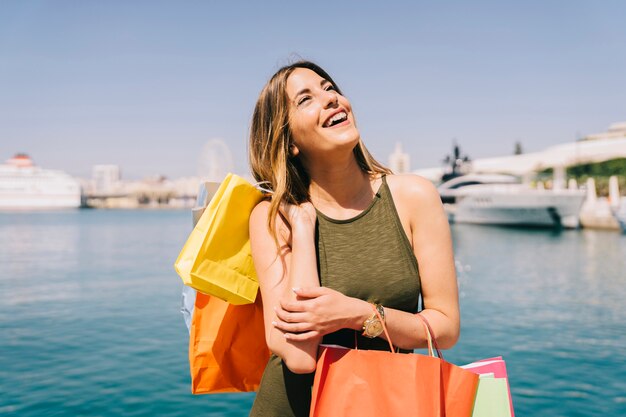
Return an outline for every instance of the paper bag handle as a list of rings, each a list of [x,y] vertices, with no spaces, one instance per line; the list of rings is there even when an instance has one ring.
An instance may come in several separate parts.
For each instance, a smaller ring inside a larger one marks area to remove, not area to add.
[[[417,315],[424,325],[427,335],[428,340],[429,338],[429,351],[432,351],[433,344],[436,352],[437,352],[437,356],[441,359],[444,359],[441,351],[438,345],[435,334],[432,329],[427,319],[423,315],[418,313]],[[435,356],[432,353],[431,356]]]
[[[395,347],[394,346],[389,335],[385,322],[380,313],[374,304],[370,304],[370,305],[375,313],[379,320],[382,325],[385,336],[386,335],[388,343],[389,343],[390,349],[392,353],[396,353]]]
[[[424,326],[427,339],[428,347],[428,351],[430,356],[434,356],[433,347],[434,345],[434,349],[437,353],[437,356],[441,359],[443,359],[443,355],[439,347],[434,333],[427,319],[423,315],[418,313],[417,316],[422,322]],[[388,332],[385,322],[375,305],[371,304],[373,310],[382,324],[383,330],[389,344],[392,353],[396,353],[396,351]]]

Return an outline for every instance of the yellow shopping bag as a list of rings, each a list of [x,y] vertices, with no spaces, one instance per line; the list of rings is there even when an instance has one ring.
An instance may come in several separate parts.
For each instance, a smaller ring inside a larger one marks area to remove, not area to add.
[[[217,297],[232,304],[240,305],[254,303],[258,289],[258,282],[251,254],[248,222],[251,211],[263,199],[264,194],[244,179],[234,174],[228,174],[222,183],[192,231],[177,259],[174,266],[184,283],[200,292]]]

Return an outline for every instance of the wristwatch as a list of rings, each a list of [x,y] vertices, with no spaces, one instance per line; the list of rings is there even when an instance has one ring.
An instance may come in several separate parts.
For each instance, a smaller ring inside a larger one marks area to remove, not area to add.
[[[380,336],[383,332],[383,324],[376,313],[372,313],[374,314],[366,320],[363,325],[363,331],[362,335],[369,338],[374,338]],[[383,306],[379,304],[373,304],[383,321],[385,320],[385,314]]]

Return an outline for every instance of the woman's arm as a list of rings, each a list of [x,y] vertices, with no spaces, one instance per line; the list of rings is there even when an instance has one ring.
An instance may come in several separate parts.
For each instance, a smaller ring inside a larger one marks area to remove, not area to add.
[[[298,207],[285,205],[282,209],[290,224],[285,223],[281,216],[277,216],[275,224],[280,248],[277,249],[276,244],[267,226],[267,221],[270,203],[264,200],[256,206],[250,217],[250,232],[251,248],[262,295],[267,345],[272,352],[281,357],[291,371],[297,373],[306,373],[313,372],[315,368],[320,337],[311,337],[304,341],[291,341],[287,335],[272,324],[277,320],[275,311],[281,304],[297,298],[293,290],[294,287],[319,287],[315,245],[315,210],[310,202]]]
[[[421,312],[428,320],[436,336],[439,346],[444,349],[452,347],[459,337],[460,324],[457,283],[449,225],[437,190],[429,181],[414,175],[388,176],[388,182],[403,227],[412,244],[418,263],[425,310]],[[358,299],[347,297],[333,290],[317,286],[297,289],[298,298],[282,304],[277,311],[278,321],[276,325],[289,336],[292,341],[304,341],[347,327],[361,332],[364,321],[372,315],[373,311],[369,303]],[[426,347],[426,335],[421,321],[413,314],[385,307],[385,322],[394,345],[406,349]]]
[[[439,346],[444,349],[452,348],[458,339],[460,331],[460,316],[458,298],[458,291],[451,236],[448,220],[443,208],[438,191],[430,181],[414,175],[399,175],[388,177],[388,181],[399,216],[412,244],[414,253],[418,261],[424,308],[421,314],[427,318],[436,336]],[[412,314],[391,309],[386,309],[386,325],[394,344],[402,348],[414,348],[426,346],[423,324]]]

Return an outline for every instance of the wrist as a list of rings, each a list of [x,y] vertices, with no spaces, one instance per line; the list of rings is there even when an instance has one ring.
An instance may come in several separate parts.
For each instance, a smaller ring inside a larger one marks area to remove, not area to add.
[[[359,303],[355,303],[354,311],[354,315],[350,324],[349,328],[356,330],[360,333],[363,331],[363,327],[366,320],[367,320],[372,316],[373,312],[372,308],[372,304],[366,301],[357,299],[355,300]]]
[[[380,336],[384,332],[385,326],[385,312],[384,307],[380,304],[371,304],[372,313],[368,319],[364,322],[362,330],[363,330],[363,336],[370,338],[375,338]]]

